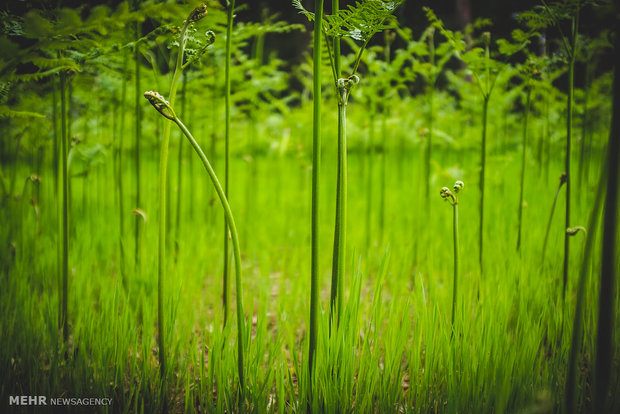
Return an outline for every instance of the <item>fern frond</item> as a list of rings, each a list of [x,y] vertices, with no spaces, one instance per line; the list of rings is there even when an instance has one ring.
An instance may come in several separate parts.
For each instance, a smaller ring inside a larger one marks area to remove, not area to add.
[[[16,111],[11,109],[6,105],[0,105],[0,119],[25,118],[45,118],[45,115],[36,112],[22,111]]]
[[[292,0],[292,3],[293,7],[297,9],[299,13],[307,17],[309,21],[313,22],[315,18],[315,14],[305,9],[301,3],[301,0]]]
[[[388,28],[394,27],[394,19],[392,14],[395,10],[404,0],[387,1],[383,0],[363,0],[358,2],[353,6],[349,6],[345,9],[340,10],[335,14],[326,16],[328,27],[326,30],[326,35],[334,37],[349,37],[364,42],[371,38],[374,34]]]

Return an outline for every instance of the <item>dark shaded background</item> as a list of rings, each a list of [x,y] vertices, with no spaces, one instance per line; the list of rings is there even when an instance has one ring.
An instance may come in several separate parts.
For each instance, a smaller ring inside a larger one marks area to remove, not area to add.
[[[407,0],[395,13],[401,27],[409,27],[417,39],[428,25],[424,12],[422,7],[431,7],[450,30],[463,29],[466,24],[480,18],[490,18],[494,24],[489,29],[492,33],[494,39],[509,37],[514,29],[524,27],[516,19],[516,15],[520,12],[541,4],[541,0]],[[294,31],[285,35],[275,34],[267,35],[265,41],[265,53],[267,57],[273,53],[293,66],[303,60],[305,52],[310,52],[312,27],[308,20],[293,7],[290,0],[236,0],[236,5],[241,8],[237,15],[237,21],[260,21],[265,12],[271,15],[277,13],[280,19],[292,23],[302,23],[309,29],[304,32]],[[0,4],[0,8],[16,15],[22,15],[31,8],[48,9],[59,7],[82,7],[85,12],[92,6],[103,3],[113,9],[121,2],[117,0],[94,0],[85,2],[77,0],[9,0]],[[611,0],[599,0],[598,6],[587,5],[583,8],[580,17],[579,32],[590,37],[595,37],[602,31],[612,28],[613,17],[606,5]],[[595,77],[612,68],[611,49],[598,59]],[[548,40],[548,46],[551,53],[559,50],[559,31],[553,26],[545,33]],[[576,68],[576,86],[580,88],[582,76],[579,63]],[[303,6],[311,12],[314,8],[314,0],[302,0]],[[324,9],[326,13],[331,13],[332,0],[324,0]],[[340,0],[340,8],[355,4],[356,0]],[[381,44],[384,36],[375,36],[370,45]],[[189,8],[198,5],[201,0],[185,0]],[[395,48],[404,47],[404,42],[397,38]],[[564,33],[570,33],[568,22],[564,22]],[[148,31],[150,27],[147,23],[142,29]],[[225,4],[225,0],[220,0],[219,4]],[[532,48],[539,47],[533,43]]]

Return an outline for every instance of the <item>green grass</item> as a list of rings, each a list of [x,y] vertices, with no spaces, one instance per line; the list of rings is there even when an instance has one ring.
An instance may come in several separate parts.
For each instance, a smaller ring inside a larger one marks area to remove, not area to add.
[[[514,237],[507,236],[517,223],[516,214],[506,214],[517,201],[518,192],[503,191],[502,175],[518,175],[521,163],[516,153],[504,163],[490,164],[489,192],[497,195],[486,213],[494,226],[487,236],[498,259],[490,262],[486,279],[480,280],[475,253],[477,234],[477,207],[465,202],[460,209],[462,272],[452,343],[450,320],[452,301],[452,254],[451,235],[451,212],[437,196],[437,221],[413,229],[415,207],[423,208],[423,199],[412,199],[416,186],[404,187],[397,179],[397,154],[388,152],[387,205],[403,207],[386,219],[386,246],[372,236],[373,249],[363,255],[365,226],[359,226],[365,216],[365,187],[354,182],[366,183],[366,177],[351,174],[349,219],[352,274],[337,335],[329,336],[329,266],[331,251],[327,242],[319,252],[321,309],[318,315],[317,358],[311,405],[331,412],[339,409],[427,411],[516,411],[542,402],[557,406],[561,403],[571,334],[568,322],[572,319],[575,281],[570,281],[564,314],[556,301],[561,295],[561,233],[550,235],[547,266],[539,273],[539,246],[547,216],[546,209],[525,209],[529,222],[540,224],[523,234],[522,257],[514,254]],[[2,339],[2,371],[9,374],[11,382],[3,382],[1,399],[19,393],[113,397],[115,411],[156,410],[163,406],[160,396],[155,334],[157,287],[155,278],[156,256],[145,256],[145,275],[129,272],[127,290],[123,289],[119,270],[116,227],[105,226],[117,214],[106,170],[102,167],[92,174],[93,185],[109,191],[87,191],[87,205],[97,205],[97,215],[81,210],[78,186],[73,193],[75,227],[69,261],[73,263],[69,308],[81,310],[70,320],[70,333],[65,360],[57,333],[55,273],[55,237],[52,205],[42,205],[42,229],[34,268],[20,249],[0,295]],[[309,268],[309,206],[298,201],[309,199],[310,179],[308,158],[257,157],[257,191],[248,233],[253,236],[243,241],[244,276],[247,325],[244,334],[247,339],[247,401],[253,411],[303,410],[307,386],[307,318],[309,281],[304,270]],[[168,261],[164,322],[169,357],[168,409],[178,411],[199,409],[210,411],[237,410],[236,354],[229,351],[237,341],[234,329],[221,330],[220,273],[223,265],[219,241],[221,226],[202,226],[204,216],[184,214],[178,261]],[[583,365],[592,352],[595,291],[591,277],[585,299]],[[529,205],[548,205],[556,183],[543,183],[532,175],[524,195]],[[325,217],[319,235],[329,238],[335,183],[324,180],[320,207]],[[475,158],[437,152],[447,166],[458,166],[475,181]],[[210,208],[207,178],[196,177],[195,197],[201,211]],[[240,204],[246,180],[242,174],[232,185],[231,206]],[[415,172],[421,153],[412,149],[403,158],[406,170]],[[145,228],[145,245],[156,245],[156,226],[149,222]],[[365,162],[363,154],[350,154],[350,171],[358,171]],[[155,174],[156,164],[153,154],[144,158],[144,171]],[[153,192],[146,192],[146,211],[152,211],[157,201]],[[42,183],[42,200],[53,200],[52,187]],[[422,241],[413,256],[411,235],[414,231]],[[24,215],[24,229],[33,225],[34,215]],[[231,168],[241,168],[245,161],[233,156]],[[276,174],[280,177],[280,188],[271,185]],[[32,233],[25,231],[25,246],[32,240]],[[576,211],[576,217],[586,217],[587,211]],[[325,166],[334,165],[328,154]],[[321,174],[334,174],[328,166]],[[274,208],[289,214],[272,214]],[[559,161],[550,168],[560,171]]]
[[[557,177],[565,170],[565,96],[550,83],[562,82],[562,68],[550,61],[529,100],[519,102],[520,86],[513,62],[524,56],[515,53],[504,64],[497,60],[495,41],[468,55],[458,33],[444,31],[430,10],[427,14],[443,34],[421,50],[408,30],[386,30],[383,42],[350,41],[335,17],[327,17],[326,43],[317,27],[314,72],[309,53],[293,75],[262,40],[294,30],[264,15],[265,26],[247,24],[241,16],[228,35],[230,60],[223,39],[229,20],[225,8],[212,7],[202,21],[178,31],[166,25],[146,37],[140,29],[169,22],[182,23],[187,7],[168,3],[142,4],[134,14],[120,6],[114,22],[133,29],[123,35],[109,20],[61,32],[56,18],[29,14],[23,29],[34,48],[7,60],[0,91],[0,347],[0,399],[6,412],[9,396],[30,395],[113,398],[113,406],[96,409],[105,412],[404,412],[620,412],[620,309],[617,300],[617,231],[613,219],[616,181],[598,181],[606,151],[608,133],[610,76],[592,79],[587,150],[591,172],[569,196],[571,227],[587,226],[585,250],[574,248],[564,262],[565,218],[549,210],[567,208]],[[142,98],[136,107],[124,101],[149,89],[168,88],[167,77],[174,74],[171,101],[182,69],[192,62],[184,80],[183,129],[205,165],[210,178],[161,117]],[[337,94],[349,90],[333,88],[329,50],[342,35],[342,77],[360,69],[360,83],[350,90],[344,140],[344,105],[336,112]],[[227,211],[236,263],[235,284],[229,292],[221,285],[229,254],[222,255],[222,228],[226,226],[218,197]],[[448,208],[436,190],[458,179],[467,183],[458,207]],[[20,72],[30,67],[62,71],[63,86]],[[478,82],[465,81],[468,73],[448,63],[456,47],[470,70],[478,69]],[[164,66],[172,61],[187,28],[187,61],[177,55],[177,72]],[[66,44],[68,61],[49,61],[42,57]],[[63,140],[72,162],[61,156],[60,124],[65,113]],[[422,80],[411,59],[429,63]],[[602,189],[596,205],[613,207],[592,213],[596,188]],[[231,173],[224,187],[214,191],[215,176],[224,177]],[[78,22],[82,17],[65,9],[58,16]],[[13,65],[18,69],[12,84],[4,82]],[[127,37],[140,37],[140,44],[121,45]],[[252,40],[257,42],[255,58],[246,54]],[[481,239],[484,243],[484,278],[481,269]],[[130,219],[137,219],[139,233],[129,228]],[[436,45],[438,63],[427,55]],[[350,18],[363,23],[365,13]],[[203,55],[207,43],[220,39]]]

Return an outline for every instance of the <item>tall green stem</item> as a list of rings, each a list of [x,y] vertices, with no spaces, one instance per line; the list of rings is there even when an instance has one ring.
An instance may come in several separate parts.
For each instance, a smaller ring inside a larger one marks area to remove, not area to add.
[[[372,185],[373,181],[373,158],[374,154],[375,122],[375,112],[376,110],[375,99],[371,97],[370,105],[369,126],[368,135],[367,162],[368,166],[367,169],[367,175],[366,194],[367,198],[366,203],[366,249],[369,251],[371,244],[372,203],[373,195]]]
[[[118,198],[119,216],[119,234],[120,264],[121,276],[125,281],[125,253],[123,240],[125,225],[125,220],[124,194],[122,161],[123,145],[123,138],[125,130],[125,106],[127,91],[127,84],[126,80],[128,59],[127,54],[123,54],[123,80],[121,88],[120,117],[120,125],[118,133],[117,162],[118,162],[116,176],[119,199]]]
[[[457,299],[458,287],[458,280],[460,268],[460,256],[458,222],[458,201],[455,201],[453,205],[453,233],[454,255],[454,265],[453,288],[452,306],[451,315],[451,325],[454,330],[455,315],[456,303]]]
[[[319,211],[319,179],[321,140],[321,50],[323,11],[323,0],[315,0],[315,11],[313,49],[313,155],[312,176],[311,251],[311,286],[309,340],[309,381],[312,381],[318,330],[318,319],[319,284],[318,275],[319,229],[318,225]]]
[[[560,178],[560,183],[556,191],[552,205],[550,214],[545,234],[542,248],[541,263],[541,269],[544,264],[546,249],[551,226],[555,208],[562,185],[565,183],[566,175],[562,174]]]
[[[183,140],[180,140],[178,150],[177,179],[177,190],[176,211],[175,234],[175,257],[179,256],[178,255],[180,240],[180,232],[182,212],[182,196],[183,174]],[[185,72],[183,75],[182,87],[181,108],[182,113],[185,113],[187,97],[187,75]]]
[[[531,86],[527,85],[527,94],[522,138],[522,166],[520,180],[520,193],[518,213],[518,233],[516,250],[520,251],[522,231],[523,202],[524,194],[524,181],[526,161],[527,137],[531,95]]]
[[[141,100],[140,71],[140,57],[139,44],[136,43],[134,50],[135,70],[135,135],[134,154],[135,162],[134,166],[135,170],[135,178],[136,208],[141,208],[140,173],[140,147],[142,124],[142,111],[140,106]],[[141,274],[141,217],[136,215],[134,232],[135,244],[134,265],[137,272]],[[141,26],[140,22],[136,22],[135,33],[135,39],[140,38],[141,32]]]
[[[68,255],[68,156],[67,117],[66,80],[66,76],[65,72],[60,72],[61,127],[60,164],[61,162],[61,184],[62,190],[58,192],[62,194],[62,211],[61,230],[62,260],[61,270],[62,278],[62,285],[61,308],[59,326],[62,326],[63,338],[66,344],[68,337]]]
[[[437,75],[434,73],[429,76],[428,83],[427,99],[428,101],[428,131],[427,144],[425,158],[425,176],[426,187],[425,191],[426,203],[426,212],[430,214],[431,172],[432,148],[434,112],[434,100],[435,84]],[[435,72],[435,58],[434,35],[434,31],[432,31],[428,39],[429,55],[429,62],[432,68],[431,70]]]
[[[490,95],[484,95],[482,118],[482,129],[481,152],[481,166],[479,183],[480,195],[480,209],[479,232],[479,264],[481,275],[483,275],[483,251],[484,235],[483,231],[484,227],[484,203],[485,181],[486,153],[487,120],[488,110],[488,106]]]
[[[571,185],[572,180],[570,167],[571,163],[571,147],[572,125],[574,94],[574,72],[577,44],[576,46],[579,12],[577,8],[576,16],[572,20],[572,32],[569,68],[568,79],[569,83],[568,88],[566,127],[567,132],[566,137],[566,146],[565,165],[566,181],[565,228],[570,227]],[[570,236],[565,233],[563,272],[563,279],[562,298],[565,299],[566,290],[569,274],[570,243]]]
[[[618,195],[620,183],[620,54],[620,47],[616,42],[614,46],[615,67],[614,72],[612,120],[607,151],[608,156],[607,193],[605,202],[602,249],[601,270],[599,293],[599,305],[596,346],[596,361],[595,370],[596,374],[594,399],[595,403],[595,412],[605,412],[611,378],[611,362],[614,356],[614,331],[617,305],[616,294],[616,286],[618,273],[618,251],[617,247],[618,233]],[[616,37],[620,34],[618,13],[620,9],[616,4],[616,31]]]
[[[382,143],[382,160],[381,183],[381,187],[380,222],[380,238],[382,242],[384,237],[386,201],[387,171],[387,119],[389,115],[388,94],[390,86],[389,82],[384,86],[381,125]],[[384,51],[384,56],[387,66],[389,66],[391,53],[390,50],[391,40],[386,31]]]
[[[160,375],[163,382],[166,372],[165,334],[164,299],[164,285],[166,274],[166,215],[167,169],[171,123],[165,122],[164,127],[160,152],[159,177],[159,210],[160,214],[159,227],[158,270],[158,324],[159,334],[158,338],[160,370]],[[183,58],[185,43],[185,36],[190,20],[186,20],[181,30],[179,45],[179,49],[176,61],[176,65],[172,80],[169,98],[170,106],[174,105],[178,82],[182,71]]]
[[[333,317],[334,305],[336,306],[336,324],[338,325],[342,309],[344,291],[343,290],[344,284],[346,241],[347,180],[347,155],[346,136],[346,91],[343,91],[345,96],[339,97],[338,110],[338,154],[336,207],[332,270],[332,279],[330,303],[330,321]]]
[[[594,200],[594,204],[589,219],[587,228],[589,232],[586,236],[584,249],[583,260],[581,264],[579,279],[577,289],[577,301],[575,311],[568,365],[565,396],[565,409],[567,413],[571,414],[576,411],[576,407],[577,394],[576,390],[577,374],[577,357],[582,347],[583,324],[584,314],[583,316],[585,298],[586,282],[593,246],[595,242],[595,234],[604,192],[605,184],[605,179],[609,166],[605,164],[602,171],[597,191]]]
[[[347,161],[346,146],[346,111],[345,102],[338,96],[338,148],[336,205],[334,239],[332,265],[332,276],[330,298],[330,328],[335,306],[336,306],[337,326],[341,313],[342,307],[344,264],[345,237],[346,227],[346,177],[347,169],[346,165]],[[337,81],[341,76],[341,64],[340,41],[338,36],[333,39],[333,50],[334,72]],[[339,9],[339,0],[332,0],[332,15],[338,14]]]
[[[233,247],[233,252],[235,264],[235,278],[238,340],[237,344],[238,358],[238,372],[242,397],[245,389],[244,386],[243,355],[244,347],[244,335],[245,331],[244,324],[244,315],[242,297],[241,272],[241,260],[240,247],[238,233],[233,215],[227,198],[215,173],[206,156],[192,135],[178,117],[174,117],[174,121],[188,139],[190,143],[200,158],[204,166],[207,171],[223,207],[226,219],[229,224]]]
[[[228,2],[226,47],[225,56],[225,148],[224,167],[225,171],[224,184],[224,190],[227,197],[229,196],[229,175],[230,153],[230,123],[231,101],[231,81],[230,77],[232,45],[232,32],[235,0],[231,0]],[[227,321],[230,306],[229,299],[230,294],[229,289],[228,273],[229,261],[229,247],[228,243],[229,237],[229,223],[225,218],[224,229],[224,257],[223,280],[223,294],[222,298],[224,310],[224,325]]]

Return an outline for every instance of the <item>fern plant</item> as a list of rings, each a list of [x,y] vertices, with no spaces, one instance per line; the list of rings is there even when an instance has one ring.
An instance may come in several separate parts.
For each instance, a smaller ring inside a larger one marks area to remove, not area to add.
[[[532,30],[537,30],[551,26],[556,26],[560,34],[562,45],[562,51],[568,60],[568,95],[566,103],[566,143],[565,162],[566,184],[565,223],[566,228],[570,227],[571,221],[571,158],[572,126],[574,99],[574,74],[575,64],[578,52],[578,30],[580,9],[586,1],[578,0],[557,1],[549,4],[543,0],[541,6],[537,6],[532,10],[522,13],[521,18]],[[570,235],[564,234],[564,251],[562,296],[563,300],[566,293],[566,286],[568,281],[570,249]],[[570,34],[563,33],[561,22],[566,20],[570,21]]]
[[[514,43],[501,38],[497,42],[498,53],[491,53],[491,33],[487,31],[481,33],[480,37],[474,40],[474,46],[469,48],[463,36],[471,37],[474,31],[484,29],[490,25],[491,21],[487,19],[478,19],[474,24],[467,27],[465,34],[445,29],[443,23],[430,8],[425,8],[427,17],[431,24],[439,30],[452,46],[455,55],[465,63],[468,71],[473,77],[482,98],[482,123],[480,154],[481,165],[479,183],[480,200],[479,207],[479,266],[481,274],[484,274],[484,214],[487,143],[487,132],[489,101],[499,76],[506,67],[505,60],[523,49],[528,43],[532,33],[527,33],[517,29],[512,34]]]
[[[337,324],[342,310],[345,267],[347,199],[347,155],[346,132],[346,108],[350,94],[351,88],[359,83],[358,70],[364,50],[374,35],[388,28],[395,27],[395,20],[392,14],[404,0],[391,1],[375,0],[363,0],[342,10],[338,10],[338,2],[333,3],[335,7],[332,14],[324,16],[321,22],[321,29],[328,53],[333,77],[338,108],[338,150],[336,211],[330,304],[330,320],[335,316]],[[340,40],[345,36],[361,43],[358,49],[348,76],[342,75],[340,51]],[[315,15],[304,8],[299,0],[293,0],[293,5],[311,21],[315,19]]]

